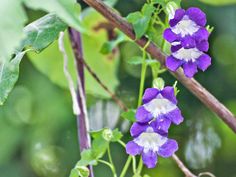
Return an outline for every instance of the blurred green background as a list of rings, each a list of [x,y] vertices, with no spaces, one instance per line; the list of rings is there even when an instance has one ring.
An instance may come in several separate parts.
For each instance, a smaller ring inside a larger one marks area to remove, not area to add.
[[[72,106],[70,94],[67,88],[62,66],[62,57],[58,50],[57,41],[39,55],[31,53],[24,58],[20,68],[20,78],[4,106],[0,107],[0,177],[66,177],[79,159],[79,147],[77,138],[76,119],[72,112]],[[177,139],[180,147],[177,153],[180,157],[195,174],[205,171],[210,171],[218,177],[236,177],[236,138],[234,133],[180,84],[178,84],[180,91],[178,95],[179,103],[185,118],[184,123],[179,126],[171,126],[170,137]],[[201,83],[214,95],[236,114],[236,6],[233,0],[224,1],[208,0],[196,1],[184,0],[182,3],[183,7],[195,6],[199,7],[207,14],[208,24],[215,27],[210,39],[210,54],[213,60],[212,66],[204,73],[198,73],[196,79]],[[137,46],[129,42],[123,43],[119,46],[119,50],[105,56],[99,52],[101,47],[107,38],[106,30],[99,30],[92,36],[83,36],[85,58],[91,67],[106,84],[112,90],[131,108],[135,108],[137,101],[140,67],[127,64],[127,59],[140,53]],[[86,88],[90,122],[93,130],[107,126],[113,128],[117,124],[125,134],[124,141],[128,141],[130,137],[128,131],[129,123],[120,121],[120,113],[123,112],[119,108],[86,71]],[[160,159],[158,165],[154,170],[143,170],[152,177],[182,177],[182,173],[171,159]],[[143,0],[119,0],[115,7],[124,17],[129,13],[140,9],[144,2]],[[119,172],[127,157],[123,148],[116,144],[112,144],[112,153]],[[104,21],[95,11],[87,10],[83,12],[85,25],[93,28],[99,20]],[[95,167],[96,177],[111,177],[110,171],[106,166],[100,165]],[[36,19],[44,14],[43,12],[28,10],[28,16],[31,21]],[[163,77],[168,85],[173,85],[175,79],[166,72]],[[66,42],[67,49],[70,56],[70,67],[74,66],[69,42],[67,37]],[[146,87],[150,87],[152,79],[149,73],[146,82]],[[127,177],[131,176],[130,172]]]

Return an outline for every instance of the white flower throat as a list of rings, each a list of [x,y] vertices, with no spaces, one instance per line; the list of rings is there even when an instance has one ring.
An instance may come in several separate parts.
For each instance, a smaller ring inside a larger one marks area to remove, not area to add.
[[[150,126],[149,128],[147,128],[146,132],[144,132],[141,134],[134,140],[136,144],[144,148],[143,149],[144,153],[147,153],[149,151],[157,152],[162,145],[166,143],[167,139],[167,138],[162,136],[157,133],[156,134]]]
[[[159,98],[156,98],[149,102],[150,103],[144,104],[144,108],[148,111],[152,113],[153,117],[156,118],[160,115],[163,114],[165,114],[177,108],[177,106],[170,101],[166,99],[159,96]]]
[[[204,52],[200,51],[196,48],[184,49],[186,48],[182,48],[172,54],[176,59],[188,61],[193,61],[193,62],[197,60],[203,53]]]
[[[171,28],[172,30],[175,34],[180,34],[182,38],[183,37],[187,35],[192,35],[199,30],[200,26],[197,25],[194,21],[190,20],[188,16],[185,15],[182,20],[178,22],[175,26]]]

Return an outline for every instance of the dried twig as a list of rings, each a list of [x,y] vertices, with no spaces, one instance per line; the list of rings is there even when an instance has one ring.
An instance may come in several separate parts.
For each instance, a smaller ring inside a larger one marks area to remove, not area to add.
[[[180,68],[178,71],[174,73],[170,71],[178,80],[206,105],[207,107],[218,115],[235,133],[236,131],[236,119],[234,115],[221,103],[210,93],[199,83],[196,80],[187,78],[184,76],[183,72]],[[106,5],[100,0],[82,0],[86,3],[95,9],[100,13],[107,19],[116,27],[126,34],[129,37],[134,40],[139,46],[144,47],[148,41],[147,37],[143,37],[140,39],[135,40],[135,36],[134,31],[131,25],[123,18],[119,15],[111,8]],[[153,57],[159,61],[163,65],[165,64],[165,60],[166,56],[162,52],[154,43],[150,42],[150,43],[146,49],[147,52]]]
[[[198,177],[192,173],[183,163],[178,157],[175,153],[172,157],[177,164],[178,166],[182,171],[185,175],[187,177]]]
[[[119,107],[125,111],[128,111],[128,109],[124,103],[111,91],[110,90],[100,79],[96,74],[86,62],[87,61],[83,61],[84,66],[85,66],[88,71],[92,76],[99,84],[111,97],[117,104]]]
[[[68,84],[72,99],[73,107],[73,111],[76,116],[80,114],[80,110],[79,105],[77,100],[77,96],[76,91],[73,80],[68,70],[68,57],[65,50],[64,45],[64,32],[61,32],[59,38],[58,43],[59,49],[63,55],[64,61],[63,69],[64,71],[65,76],[67,80]]]
[[[80,110],[81,110],[79,115],[77,117],[77,128],[80,145],[80,151],[82,151],[91,147],[90,137],[88,132],[89,128],[88,117],[86,103],[84,84],[84,71],[82,61],[83,63],[83,53],[82,46],[81,37],[80,33],[75,30],[71,28],[69,28],[69,33],[71,42],[75,57],[75,61],[77,72],[78,92],[77,98],[78,100]],[[90,173],[89,177],[93,177],[93,171],[92,166],[89,166]]]

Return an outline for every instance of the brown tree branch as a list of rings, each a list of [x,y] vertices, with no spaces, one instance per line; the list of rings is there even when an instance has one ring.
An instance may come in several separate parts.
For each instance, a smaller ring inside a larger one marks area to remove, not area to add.
[[[170,71],[172,75],[174,75],[182,84],[200,100],[212,111],[216,113],[236,134],[236,119],[234,115],[221,103],[210,93],[199,83],[196,80],[187,78],[184,76],[183,72],[180,68],[178,71],[174,73]],[[100,13],[107,19],[116,27],[119,29],[129,37],[134,40],[139,46],[143,47],[147,44],[148,40],[145,36],[140,39],[135,40],[135,35],[132,26],[123,18],[118,14],[111,8],[105,4],[100,0],[82,0],[87,4],[95,9]],[[166,56],[153,42],[150,42],[150,43],[146,49],[147,52],[153,57],[159,61],[163,65],[165,64],[165,60]]]
[[[172,157],[177,164],[178,166],[185,175],[187,177],[198,177],[192,173],[183,163],[178,157],[175,153]]]

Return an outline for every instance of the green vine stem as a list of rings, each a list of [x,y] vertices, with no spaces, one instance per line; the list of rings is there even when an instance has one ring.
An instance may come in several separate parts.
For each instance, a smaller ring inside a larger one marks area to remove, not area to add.
[[[147,66],[146,61],[145,63],[146,57],[146,49],[150,42],[149,40],[142,50],[143,51],[142,64],[141,76],[140,85],[139,92],[138,107],[142,104],[142,97],[144,89],[145,79],[146,72]],[[141,156],[140,158],[138,168],[135,173],[136,174],[140,174],[142,170],[143,164]]]
[[[116,173],[115,165],[114,165],[111,154],[110,147],[109,145],[108,147],[108,151],[107,149],[108,157],[109,161],[112,167],[112,171],[114,175],[114,177],[117,176]]]
[[[126,162],[128,162],[128,160],[131,156],[132,157],[132,161],[133,163],[132,166],[134,175],[136,171],[136,160],[135,156],[132,156],[130,154]],[[124,142],[120,140],[119,139],[118,143],[121,144],[122,147],[126,148],[126,146]],[[122,174],[124,169],[126,165],[125,165],[123,169],[121,174]],[[127,174],[126,173],[126,171],[125,171],[123,175]]]
[[[146,49],[149,45],[150,41],[149,40],[142,50],[143,51],[142,62],[141,77],[139,91],[138,106],[140,106],[142,102],[142,97],[144,89],[145,77],[147,66],[146,61],[145,63],[146,57]]]
[[[122,171],[120,177],[125,177],[125,175],[132,160],[132,156],[129,156]]]
[[[102,163],[108,166],[111,170],[113,174],[113,177],[117,177],[117,175],[115,171],[114,166],[110,163],[106,161],[102,160],[98,160],[98,162]]]

